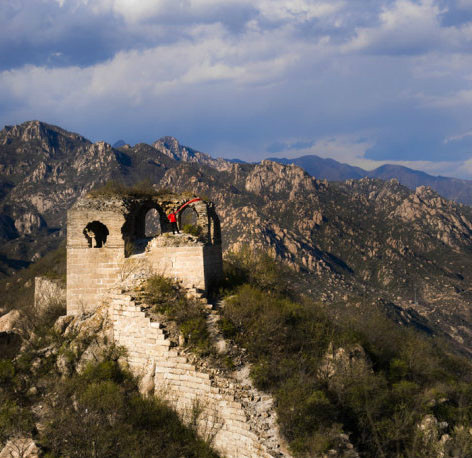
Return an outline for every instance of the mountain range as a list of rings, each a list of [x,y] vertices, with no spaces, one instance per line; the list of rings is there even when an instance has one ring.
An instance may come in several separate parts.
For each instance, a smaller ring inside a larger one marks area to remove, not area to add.
[[[179,144],[175,138],[165,136],[151,144],[124,145],[115,148],[104,142],[93,143],[80,135],[37,121],[33,121],[14,126],[6,126],[0,134],[0,269],[5,277],[0,287],[12,287],[11,275],[16,272],[16,287],[29,287],[21,281],[21,269],[58,246],[64,240],[66,211],[81,196],[110,180],[131,184],[145,180],[153,184],[156,189],[165,188],[177,191],[190,191],[214,201],[222,223],[222,233],[226,252],[246,247],[265,249],[297,271],[297,288],[334,310],[338,307],[354,310],[361,315],[374,308],[380,308],[401,324],[414,326],[426,333],[447,338],[462,352],[472,353],[471,305],[472,301],[472,208],[444,198],[429,187],[421,186],[414,191],[400,183],[400,177],[387,180],[370,177],[340,181],[349,166],[342,165],[335,182],[330,182],[319,175],[315,178],[297,165],[286,165],[268,160],[253,165],[218,159]],[[337,162],[321,160],[325,168],[337,169]]]
[[[383,180],[398,179],[401,184],[413,190],[420,186],[429,186],[445,198],[469,205],[472,205],[472,181],[468,180],[449,177],[437,176],[433,176],[421,171],[398,165],[386,164],[370,171],[334,160],[320,157],[315,155],[306,155],[294,159],[280,158],[270,158],[268,159],[283,164],[293,164],[302,168],[314,177],[331,181],[343,181],[349,179],[360,179],[364,177],[378,178]]]
[[[461,179],[452,177],[434,176],[421,171],[398,165],[386,164],[370,171],[328,158],[323,158],[316,155],[307,155],[291,159],[272,157],[265,159],[285,165],[293,164],[299,166],[312,176],[322,180],[335,181],[344,181],[350,179],[360,179],[365,177],[376,178],[384,180],[397,179],[399,183],[413,190],[420,186],[429,186],[444,198],[472,206],[472,180]],[[242,164],[247,162],[237,159],[214,159],[209,155],[181,145],[172,137],[163,137],[151,145],[173,159],[180,161],[191,162],[209,165],[220,170],[228,169],[228,163],[238,163]],[[114,143],[113,148],[132,148],[122,140]]]

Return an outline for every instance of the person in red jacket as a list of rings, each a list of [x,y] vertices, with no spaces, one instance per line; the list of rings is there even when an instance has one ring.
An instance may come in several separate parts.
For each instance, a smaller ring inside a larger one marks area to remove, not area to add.
[[[175,211],[168,215],[168,219],[171,224],[171,226],[173,234],[175,234],[175,232],[180,233],[178,228],[177,223]]]

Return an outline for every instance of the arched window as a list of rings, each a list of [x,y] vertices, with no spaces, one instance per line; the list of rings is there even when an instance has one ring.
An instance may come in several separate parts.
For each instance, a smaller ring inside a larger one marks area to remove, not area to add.
[[[197,226],[198,217],[197,213],[194,208],[190,207],[185,207],[179,214],[179,225],[181,229],[185,226]]]
[[[107,237],[109,234],[108,228],[102,223],[98,221],[92,221],[84,228],[83,233],[87,241],[90,248],[99,248],[103,247],[106,243]]]
[[[149,200],[142,202],[138,202],[131,208],[121,229],[122,236],[125,243],[125,257],[144,252],[147,245],[150,239],[157,236],[166,231],[167,217],[161,207],[153,200]]]
[[[155,208],[151,208],[146,214],[145,219],[145,237],[149,238],[150,237],[154,237],[161,234],[162,230],[161,231],[160,214]]]

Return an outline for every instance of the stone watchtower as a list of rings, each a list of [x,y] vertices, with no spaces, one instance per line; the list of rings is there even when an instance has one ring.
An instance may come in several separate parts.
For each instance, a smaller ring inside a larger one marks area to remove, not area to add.
[[[67,315],[77,314],[94,310],[111,290],[119,285],[127,266],[134,260],[147,265],[149,272],[162,274],[180,281],[184,287],[205,291],[222,277],[222,257],[220,224],[213,203],[189,196],[170,194],[145,197],[92,195],[79,199],[67,213]],[[190,201],[178,214],[178,224],[182,232],[174,235],[166,215]],[[184,227],[189,233],[182,233]]]

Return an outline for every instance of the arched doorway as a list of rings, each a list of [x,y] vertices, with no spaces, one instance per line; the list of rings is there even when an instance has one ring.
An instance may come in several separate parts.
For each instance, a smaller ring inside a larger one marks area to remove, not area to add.
[[[196,211],[193,207],[188,206],[179,213],[179,228],[182,229],[186,226],[191,226],[196,227],[197,225],[198,219],[198,215]]]
[[[150,240],[155,237],[166,231],[167,218],[162,208],[153,200],[137,202],[131,209],[126,218],[125,224],[121,228],[123,239],[125,243],[125,257],[144,252]]]

